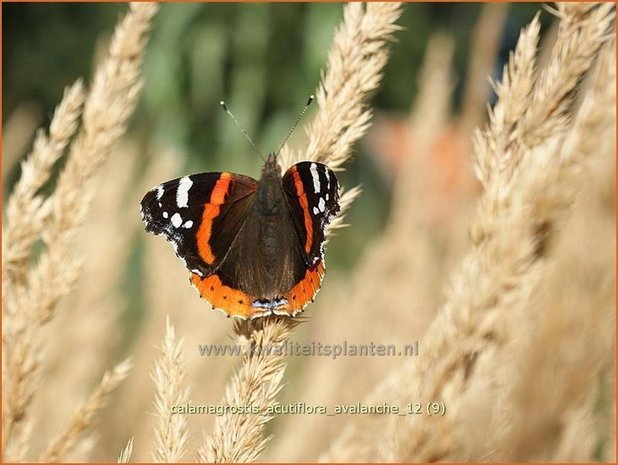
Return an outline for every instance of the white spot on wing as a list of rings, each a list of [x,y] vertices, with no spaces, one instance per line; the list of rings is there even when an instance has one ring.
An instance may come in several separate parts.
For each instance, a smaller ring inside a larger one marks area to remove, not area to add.
[[[182,223],[182,218],[179,213],[175,213],[171,218],[171,222],[174,227],[175,228],[179,228]]]
[[[163,196],[164,190],[162,185],[160,185],[156,187],[157,191],[157,197],[156,195],[157,200],[160,200],[162,197]]]
[[[330,190],[330,178],[329,171],[327,168],[325,171],[325,175],[327,182],[327,190]],[[327,201],[328,199],[328,194],[327,196]]]
[[[181,178],[177,190],[176,201],[179,208],[186,208],[188,205],[188,197],[189,190],[193,183],[191,179],[187,176]]]
[[[189,220],[184,223],[183,227],[187,229],[191,228],[193,225],[193,221],[191,220]]]
[[[316,215],[320,212],[318,208],[317,207],[313,207],[313,213]]]
[[[324,212],[325,210],[325,203],[324,199],[320,197],[318,205],[318,208],[320,212]]]
[[[163,217],[163,218],[167,219],[169,216],[168,212],[166,211],[164,211],[162,215]]]
[[[317,170],[317,166],[315,163],[311,163],[310,170],[312,177],[314,189],[315,194],[316,193],[320,192],[320,184],[319,175]]]

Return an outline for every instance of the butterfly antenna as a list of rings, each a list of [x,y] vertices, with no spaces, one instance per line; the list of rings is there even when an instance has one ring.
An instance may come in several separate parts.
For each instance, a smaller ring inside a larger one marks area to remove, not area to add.
[[[220,101],[220,105],[232,120],[236,126],[248,140],[254,149],[259,155],[263,161],[266,161],[264,157],[257,147],[252,139],[245,130],[239,123],[235,117],[228,108],[224,101]]]
[[[308,99],[306,104],[303,109],[300,113],[296,120],[294,124],[280,146],[276,153],[277,156],[281,150],[295,129],[309,107],[315,98],[314,95],[310,95]]]

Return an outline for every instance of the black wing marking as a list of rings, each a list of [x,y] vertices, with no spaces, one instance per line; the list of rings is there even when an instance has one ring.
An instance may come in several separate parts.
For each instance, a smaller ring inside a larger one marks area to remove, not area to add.
[[[156,235],[163,235],[173,246],[177,256],[183,260],[188,270],[201,276],[206,276],[214,272],[240,230],[253,203],[257,182],[252,178],[236,174],[215,172],[191,175],[169,181],[159,185],[147,192],[141,202],[141,214],[147,231]],[[215,235],[213,229],[217,231]]]
[[[334,172],[324,164],[306,161],[293,165],[285,174],[282,179],[283,187],[286,194],[287,201],[301,245],[306,263],[311,266],[321,258],[323,250],[323,245],[325,238],[325,228],[339,211],[339,184]]]

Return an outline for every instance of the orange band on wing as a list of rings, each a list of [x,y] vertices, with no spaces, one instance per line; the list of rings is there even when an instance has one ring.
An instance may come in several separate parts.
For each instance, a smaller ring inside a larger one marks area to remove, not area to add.
[[[198,290],[201,296],[207,300],[214,307],[223,311],[228,315],[244,318],[251,318],[265,315],[271,312],[253,305],[255,298],[242,291],[224,285],[218,275],[215,273],[204,278],[195,274],[191,274],[191,282]],[[319,290],[324,273],[324,263],[320,260],[312,267],[307,270],[302,280],[295,285],[284,297],[286,303],[273,309],[276,314],[294,315],[301,311],[315,296]]]
[[[203,279],[195,274],[191,274],[191,283],[197,288],[203,298],[209,301],[214,307],[224,311],[227,315],[249,318],[255,313],[261,312],[260,310],[252,307],[253,298],[242,291],[233,289],[223,284],[217,275],[213,274]]]
[[[223,204],[226,194],[228,190],[231,178],[230,173],[223,172],[218,180],[215,185],[211,193],[210,199],[210,203],[213,203],[219,205]]]
[[[315,296],[319,290],[324,273],[324,265],[321,259],[315,265],[307,270],[303,279],[299,282],[286,294],[285,298],[289,303],[285,311],[290,314],[294,314],[303,309]]]
[[[301,178],[295,166],[292,169],[292,175],[300,205],[303,211],[306,234],[306,240],[304,248],[306,253],[309,254],[311,250],[313,239],[313,225],[309,209],[308,201]]]
[[[210,246],[210,240],[212,232],[212,227],[214,219],[220,214],[220,205],[224,202],[226,194],[229,188],[231,174],[223,172],[217,181],[211,193],[210,198],[204,209],[200,226],[196,234],[197,243],[199,255],[203,259],[205,263],[210,264],[214,263],[215,257]]]

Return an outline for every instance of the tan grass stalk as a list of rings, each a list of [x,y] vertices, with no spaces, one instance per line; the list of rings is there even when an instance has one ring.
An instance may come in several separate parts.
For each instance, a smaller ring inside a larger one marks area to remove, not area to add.
[[[319,110],[314,119],[305,129],[309,143],[304,153],[290,154],[285,147],[282,153],[282,164],[284,168],[299,160],[312,160],[327,164],[333,169],[339,169],[351,155],[352,145],[369,129],[372,113],[365,103],[367,96],[379,86],[383,68],[388,59],[387,44],[391,37],[399,28],[395,23],[401,13],[401,4],[396,2],[372,2],[365,5],[361,3],[349,3],[345,6],[343,19],[335,34],[334,40],[328,56],[327,69],[323,76],[316,92],[316,96]]]
[[[69,150],[69,156],[52,195],[45,201],[36,196],[38,188],[48,179],[51,167],[62,153],[74,131],[83,96],[81,84],[76,84],[67,92],[50,129],[50,137],[39,136],[31,157],[25,162],[22,177],[16,187],[15,200],[9,200],[3,247],[3,286],[4,320],[3,331],[4,347],[3,368],[5,383],[3,387],[3,451],[13,435],[14,426],[24,420],[36,389],[44,342],[40,336],[41,327],[52,318],[59,300],[71,290],[79,271],[79,261],[73,254],[72,241],[89,207],[91,179],[108,155],[113,143],[125,130],[127,121],[135,105],[141,86],[139,71],[148,28],[156,9],[155,4],[141,3],[131,5],[131,10],[119,24],[110,45],[110,56],[97,68],[90,91],[84,103],[81,128]],[[36,264],[30,269],[30,244],[40,236],[46,247]],[[29,219],[27,232],[22,230],[20,223]],[[21,235],[25,235],[26,240],[20,240]]]
[[[472,384],[475,372],[481,373],[491,371],[491,367],[505,362],[495,354],[513,333],[504,322],[514,304],[525,301],[539,279],[549,247],[558,225],[577,195],[582,164],[592,153],[581,150],[560,150],[570,144],[563,138],[573,114],[560,112],[554,115],[559,121],[544,122],[550,130],[529,149],[521,142],[529,140],[527,132],[515,128],[513,148],[521,144],[519,156],[511,157],[514,152],[495,152],[491,155],[497,158],[491,183],[487,187],[472,234],[475,249],[464,262],[460,274],[456,275],[441,314],[426,336],[428,349],[432,355],[427,362],[437,364],[433,367],[420,363],[411,374],[413,379],[423,379],[423,385],[411,391],[420,398],[440,398],[448,404],[451,412],[450,419],[457,417],[464,399],[456,394]],[[390,443],[398,442],[390,456],[410,460],[454,459],[457,455],[457,443],[453,437],[455,425],[443,421],[441,438],[435,442],[429,435],[430,421],[418,421],[399,430]],[[568,40],[568,48],[598,51],[605,34],[590,34],[590,30],[607,29],[614,18],[609,9],[603,9],[606,16],[569,16],[565,18],[571,29],[586,45],[570,42],[572,36],[560,35],[554,53],[561,55],[566,46],[560,43]],[[593,62],[594,52],[580,60],[550,61],[549,66],[559,66],[563,69],[555,74],[573,76],[568,80],[555,83],[566,100],[573,100],[576,85]],[[535,95],[556,93],[547,80],[541,79],[528,100],[525,114],[535,114],[548,103]],[[495,146],[495,132],[484,147]],[[577,123],[568,134],[576,134],[581,131]]]
[[[93,431],[82,434],[71,450],[66,453],[62,460],[68,463],[81,463],[90,461],[98,439],[98,435]]]
[[[28,417],[20,423],[19,434],[15,434],[11,441],[7,442],[6,448],[3,452],[6,461],[23,462],[27,460],[26,457],[31,453],[32,447],[32,439],[34,428],[34,420],[32,417]]]
[[[615,193],[615,138],[611,137],[613,126],[608,131],[594,132],[597,137],[605,136],[614,143],[599,147],[602,158],[596,158],[588,171],[583,194],[576,205],[574,217],[564,228],[556,245],[554,255],[530,299],[513,306],[509,327],[518,327],[529,337],[512,339],[496,357],[504,363],[490,360],[483,376],[495,385],[493,425],[494,434],[487,435],[483,444],[473,448],[472,459],[480,452],[491,460],[584,462],[602,459],[612,441],[607,422],[615,391],[611,390],[611,379],[615,379],[614,361],[615,347],[615,212],[603,206],[600,186],[612,186]],[[511,412],[527,412],[516,416]],[[472,386],[481,384],[473,379]]]
[[[90,425],[96,413],[104,407],[110,395],[127,376],[131,367],[131,361],[125,360],[117,365],[110,371],[105,374],[97,387],[90,396],[85,403],[78,407],[74,413],[70,421],[68,426],[57,438],[50,442],[45,452],[41,454],[38,460],[42,462],[55,462],[61,460],[75,445],[79,437]]]
[[[129,463],[131,459],[133,449],[134,437],[130,438],[126,445],[121,451],[117,460],[117,463]]]
[[[90,92],[84,106],[82,129],[71,147],[69,158],[51,198],[52,214],[50,223],[46,229],[43,239],[46,244],[53,244],[42,257],[30,276],[31,290],[41,293],[35,297],[39,304],[38,315],[44,321],[48,318],[59,298],[68,291],[67,282],[71,282],[76,274],[79,263],[76,259],[67,257],[69,244],[88,210],[90,197],[89,186],[90,181],[99,168],[107,159],[112,145],[125,130],[128,119],[134,109],[142,85],[139,72],[150,22],[158,7],[151,3],[131,3],[131,11],[119,24],[110,43],[109,56],[99,67],[94,77]],[[45,292],[33,284],[41,282],[42,277],[54,277],[54,282],[49,283],[49,288],[56,288],[60,292]],[[56,272],[61,262],[64,269],[62,274]]]
[[[205,462],[237,461],[241,462],[255,461],[271,437],[261,438],[262,427],[272,418],[268,415],[260,415],[228,415],[224,421],[215,420],[215,432],[198,452],[198,461]],[[228,405],[247,405],[253,403],[262,412],[277,404],[276,400],[285,368],[282,355],[264,355],[255,357],[243,358],[243,366],[228,385],[223,404]],[[297,323],[297,321],[286,318],[273,322],[260,320],[260,330],[239,323],[235,328],[239,344],[245,347],[256,347],[259,354],[260,349],[266,347],[272,349],[275,345],[286,342]],[[346,192],[340,202],[343,214],[361,189],[355,188]],[[246,444],[246,451],[233,447],[236,436],[243,439],[240,444]],[[237,431],[230,440],[225,437],[227,431]],[[258,390],[245,388],[247,386],[260,386]],[[343,223],[335,224],[335,228],[346,227]],[[216,439],[215,434],[220,434]]]
[[[616,77],[616,44],[614,40],[603,47],[599,56],[597,68],[589,91],[585,94],[577,113],[572,128],[566,136],[562,148],[563,156],[567,159],[574,159],[578,156],[593,158],[600,147],[604,147],[615,135],[613,123],[616,117],[616,91],[615,87]],[[606,136],[601,138],[601,143],[596,139],[600,133]]]
[[[224,414],[216,419],[213,432],[198,450],[197,461],[202,462],[222,463],[229,462],[252,462],[257,459],[271,438],[263,436],[264,425],[273,418],[266,410],[277,404],[276,398],[281,388],[281,383],[285,369],[283,353],[272,353],[273,348],[282,345],[289,337],[292,330],[299,324],[300,320],[286,317],[267,317],[257,320],[242,321],[235,323],[234,331],[238,337],[238,342],[245,350],[240,367],[228,382],[222,404],[230,406],[255,406],[260,413],[246,413]]]
[[[494,170],[494,175],[506,176],[506,180],[510,179],[526,149],[540,144],[551,136],[567,129],[577,86],[588,69],[600,46],[608,38],[608,25],[614,17],[611,4],[558,3],[560,22],[557,39],[548,64],[536,80],[534,69],[539,24],[536,20],[527,30],[537,38],[536,42],[526,41],[528,45],[517,49],[509,64],[509,73],[505,72],[502,84],[497,89],[499,102],[490,115],[490,129],[494,134],[494,146],[477,151],[477,175],[482,183],[486,182],[487,170],[485,153],[496,152],[503,154],[493,160],[501,166]]]
[[[320,161],[337,170],[349,157],[353,144],[362,136],[370,125],[371,112],[365,105],[366,96],[379,85],[382,71],[388,57],[386,46],[391,36],[398,28],[395,23],[401,12],[399,3],[349,3],[344,8],[344,18],[335,35],[328,60],[328,66],[316,93],[319,108],[314,120],[306,129],[309,140],[306,153],[293,155],[285,146],[280,160],[284,169],[296,161],[303,159]],[[256,460],[270,438],[262,436],[264,427],[271,418],[266,412],[267,407],[275,404],[285,366],[282,355],[268,355],[249,353],[244,355],[241,366],[227,386],[223,403],[231,405],[245,405],[253,403],[261,409],[259,415],[226,414],[216,419],[213,433],[199,449],[197,459],[203,462],[243,462]],[[257,322],[241,322],[234,327],[240,344],[248,343],[253,347],[271,347],[286,340],[299,320],[274,317],[261,319]],[[346,208],[358,194],[358,190],[351,190],[341,198]],[[344,215],[340,214],[334,228],[342,225]]]
[[[508,64],[504,66],[501,82],[494,85],[498,99],[495,105],[490,111],[490,123],[486,131],[491,131],[492,137],[483,137],[478,131],[476,135],[477,145],[490,140],[493,145],[482,150],[475,150],[475,175],[484,186],[489,184],[491,175],[496,176],[503,172],[495,167],[499,162],[503,163],[512,157],[513,146],[517,144],[516,126],[527,110],[527,106],[534,84],[536,72],[535,68],[537,47],[539,38],[540,24],[537,16],[529,25],[522,30],[515,50],[510,55]],[[500,158],[493,155],[499,152]]]
[[[490,116],[489,128],[476,138],[477,173],[485,189],[472,230],[472,249],[454,275],[447,292],[445,304],[421,341],[424,355],[392,373],[368,398],[368,402],[417,399],[421,402],[443,401],[450,412],[444,417],[389,418],[383,441],[377,442],[366,434],[371,418],[350,424],[326,458],[331,460],[434,461],[459,458],[464,445],[458,441],[457,420],[470,413],[470,405],[466,403],[467,387],[498,360],[494,356],[514,334],[504,322],[514,304],[525,301],[538,281],[549,250],[548,243],[578,192],[578,169],[587,154],[562,152],[561,147],[572,116],[568,111],[578,83],[590,66],[613,20],[612,8],[602,5],[583,14],[581,9],[564,8],[562,19],[571,35],[561,34],[553,53],[559,57],[577,50],[569,60],[552,59],[549,66],[558,66],[558,70],[544,71],[542,76],[564,76],[553,82],[543,77],[535,86],[534,59],[538,37],[538,20],[534,20],[522,34],[515,53],[509,63],[503,83],[499,88],[499,102]],[[546,95],[561,96],[564,103],[548,113]],[[552,120],[541,122],[534,128],[523,122],[544,112]],[[354,454],[354,444],[375,443],[362,457]]]
[[[171,324],[168,316],[166,323],[166,331],[161,348],[161,356],[157,361],[151,376],[156,387],[155,407],[157,415],[154,444],[153,461],[164,463],[172,463],[180,461],[185,452],[185,447],[189,436],[186,415],[172,414],[172,407],[181,406],[189,400],[189,389],[186,385],[186,375],[182,360],[182,353],[183,339],[177,341],[174,328]]]
[[[8,177],[22,157],[26,154],[30,144],[43,118],[42,110],[39,106],[31,102],[20,103],[7,118],[3,125],[2,132],[2,179],[5,183]]]
[[[589,69],[591,62],[598,52],[600,47],[610,36],[609,26],[615,17],[614,5],[607,3],[601,4],[587,3],[556,3],[560,22],[557,39],[549,61],[543,72],[538,77],[538,82],[535,87],[530,108],[520,123],[523,146],[530,147],[537,145],[550,136],[558,133],[568,127],[570,120],[575,91],[585,72]]]
[[[113,357],[126,334],[121,328],[123,321],[122,315],[127,309],[127,297],[120,291],[123,287],[128,259],[134,248],[132,242],[141,223],[139,216],[126,205],[132,205],[127,194],[137,187],[135,181],[138,172],[136,166],[140,148],[124,140],[119,142],[109,159],[96,176],[94,191],[106,193],[93,198],[91,210],[75,240],[75,249],[82,251],[84,263],[74,291],[59,304],[56,316],[43,329],[42,338],[48,342],[44,352],[46,360],[40,383],[46,387],[34,400],[32,409],[37,412],[35,427],[37,438],[48,438],[56,433],[58,420],[72,410],[75,400],[85,397],[103,372],[113,363]],[[71,356],[71,363],[67,363],[67,347],[80,347],[79,353]],[[104,425],[113,408],[102,412],[100,425]],[[104,444],[108,441],[101,436],[102,431],[98,429],[99,444]],[[96,275],[96,287],[91,284]],[[71,326],[70,333],[64,330]]]
[[[41,208],[44,200],[39,194],[39,190],[48,180],[54,165],[61,156],[78,127],[78,121],[84,99],[83,83],[79,80],[66,90],[62,100],[56,109],[50,125],[49,136],[40,130],[37,134],[33,149],[21,166],[21,177],[16,184],[8,201],[5,216],[5,227],[3,231],[3,249],[2,258],[3,280],[3,294],[15,283],[23,283],[27,274],[32,245],[40,236],[44,221],[50,210]]]
[[[607,424],[597,406],[600,402],[609,404],[614,395],[607,387],[607,379],[614,379],[615,324],[615,200],[606,203],[607,192],[615,193],[615,43],[604,48],[590,91],[585,95],[574,122],[560,150],[560,157],[570,169],[566,172],[575,186],[581,185],[582,192],[575,207],[575,216],[562,230],[554,246],[555,256],[530,300],[514,307],[512,327],[531,328],[529,339],[512,339],[504,349],[504,354],[520,354],[511,364],[502,364],[494,371],[496,380],[505,379],[510,381],[499,390],[503,415],[497,415],[496,427],[503,432],[487,447],[495,449],[492,460],[530,460],[591,461],[598,446],[608,444]],[[524,416],[506,415],[507,411],[517,411],[524,406],[530,412]],[[586,175],[585,183],[578,179],[580,170]]]
[[[460,121],[461,128],[466,134],[484,122],[485,103],[488,99],[491,88],[488,84],[487,76],[491,75],[496,62],[509,6],[508,3],[483,3],[479,17],[473,29],[470,54],[466,78]]]

